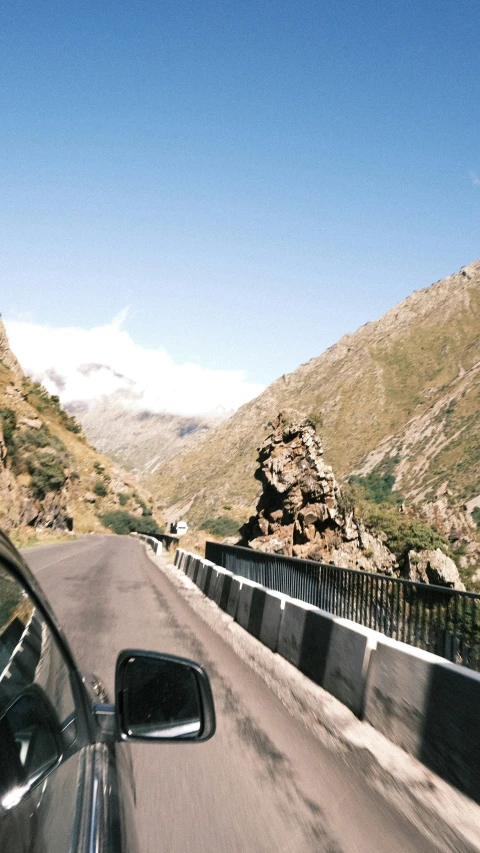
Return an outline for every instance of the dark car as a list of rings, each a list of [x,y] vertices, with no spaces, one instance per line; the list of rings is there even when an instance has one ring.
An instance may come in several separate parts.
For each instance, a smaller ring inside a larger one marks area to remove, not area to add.
[[[198,664],[174,656],[135,650],[124,650],[118,656],[115,680],[115,704],[110,704],[101,680],[81,673],[37,581],[7,538],[0,532],[0,853],[132,853],[137,850],[134,814],[134,781],[127,741],[203,741],[214,735],[215,715],[208,677]]]

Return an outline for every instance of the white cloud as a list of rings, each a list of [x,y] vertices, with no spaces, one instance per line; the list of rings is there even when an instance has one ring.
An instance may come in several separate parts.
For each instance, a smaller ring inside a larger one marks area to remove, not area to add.
[[[472,172],[470,172],[470,178],[473,186],[474,185],[480,185],[480,179],[476,173]]]
[[[148,350],[134,342],[127,331],[122,328],[128,312],[128,307],[115,317],[110,324],[88,330],[77,328],[53,328],[18,320],[4,321],[11,347],[26,373],[44,385],[50,393],[58,394],[63,404],[97,401],[106,395],[116,394],[126,407],[187,415],[212,413],[216,411],[232,411],[259,394],[264,386],[246,381],[244,371],[211,370],[192,363],[176,364],[163,348]]]

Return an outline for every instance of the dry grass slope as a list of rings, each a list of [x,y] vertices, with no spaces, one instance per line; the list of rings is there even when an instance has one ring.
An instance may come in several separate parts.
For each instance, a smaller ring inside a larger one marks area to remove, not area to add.
[[[67,517],[73,519],[73,533],[107,532],[101,520],[102,515],[121,507],[139,517],[150,513],[148,499],[139,490],[135,480],[88,445],[78,425],[60,406],[57,398],[51,396],[41,387],[0,361],[0,525],[18,545],[30,544],[46,538],[54,539],[66,534]],[[8,344],[4,331],[1,337],[2,355],[8,356]]]
[[[259,489],[254,477],[257,450],[268,430],[268,422],[283,408],[291,407],[303,411],[319,424],[327,461],[340,479],[353,472],[365,473],[391,456],[398,461],[396,484],[410,500],[422,500],[447,487],[452,499],[461,501],[480,493],[480,464],[478,411],[480,364],[480,260],[442,281],[415,293],[379,319],[346,336],[326,352],[273,383],[265,392],[207,435],[191,449],[166,462],[149,482],[159,500],[167,505],[195,498],[188,517],[195,523],[220,512],[226,501],[240,508],[254,505]]]

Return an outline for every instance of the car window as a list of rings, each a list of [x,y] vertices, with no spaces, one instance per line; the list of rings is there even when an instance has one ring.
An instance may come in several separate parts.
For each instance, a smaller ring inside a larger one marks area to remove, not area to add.
[[[0,563],[0,848],[15,851],[36,849],[48,852],[68,848],[75,817],[78,762],[75,747],[77,736],[77,714],[70,679],[70,671],[56,638],[52,633],[40,610],[8,568]],[[52,813],[57,813],[56,824],[52,819]]]

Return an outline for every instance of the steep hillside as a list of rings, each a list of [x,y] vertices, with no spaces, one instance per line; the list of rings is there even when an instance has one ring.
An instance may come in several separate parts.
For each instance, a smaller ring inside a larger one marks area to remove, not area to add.
[[[154,473],[165,460],[190,446],[200,438],[210,429],[220,423],[225,417],[184,417],[172,414],[162,414],[126,408],[114,394],[93,405],[82,403],[69,405],[68,409],[81,424],[88,441],[100,451],[107,454],[128,470],[138,474]]]
[[[151,482],[158,499],[166,505],[194,500],[188,517],[195,522],[220,513],[225,504],[240,508],[253,505],[260,488],[253,476],[258,448],[269,429],[268,424],[282,408],[293,408],[303,411],[315,422],[323,438],[326,459],[340,478],[370,473],[389,474],[408,501],[434,506],[438,497],[443,514],[480,496],[480,421],[478,417],[480,389],[480,260],[454,275],[412,295],[381,318],[346,336],[318,357],[273,383],[265,392],[211,432],[192,449],[163,464]],[[473,520],[457,513],[457,525],[475,528]]]
[[[25,376],[9,347],[3,324],[0,318],[0,526],[18,542],[26,542],[35,531],[106,532],[101,517],[113,511],[132,514],[136,518],[153,522],[148,502],[138,490],[135,480],[88,445],[78,423],[61,408],[57,397],[49,395],[42,387]]]

